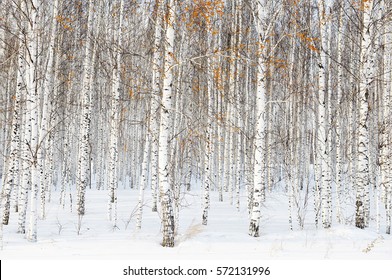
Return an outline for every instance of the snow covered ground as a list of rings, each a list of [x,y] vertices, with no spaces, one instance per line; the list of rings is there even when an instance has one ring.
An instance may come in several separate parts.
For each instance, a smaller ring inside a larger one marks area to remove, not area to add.
[[[270,193],[262,210],[261,236],[257,239],[247,235],[248,224],[245,192],[241,198],[240,212],[227,201],[219,202],[216,192],[211,194],[211,206],[208,226],[201,225],[200,196],[191,193],[185,194],[182,201],[183,206],[180,213],[180,225],[175,248],[161,248],[160,220],[157,213],[152,213],[148,204],[144,210],[142,229],[139,231],[135,229],[135,217],[132,213],[137,202],[138,190],[120,189],[118,195],[118,228],[113,229],[111,222],[107,218],[107,191],[87,190],[86,214],[82,222],[82,226],[79,236],[77,232],[77,217],[75,209],[70,213],[69,199],[64,209],[58,205],[59,193],[54,191],[52,202],[47,207],[47,218],[38,222],[38,243],[30,243],[21,235],[16,233],[17,214],[12,213],[10,225],[4,227],[4,249],[0,253],[1,259],[73,259],[138,259],[177,259],[181,260],[234,259],[248,260],[263,259],[370,259],[392,259],[392,237],[384,234],[378,234],[373,223],[367,230],[361,230],[354,227],[334,224],[330,230],[316,229],[309,213],[303,230],[290,230],[288,224],[287,197],[281,193]],[[147,203],[152,202],[147,198]]]

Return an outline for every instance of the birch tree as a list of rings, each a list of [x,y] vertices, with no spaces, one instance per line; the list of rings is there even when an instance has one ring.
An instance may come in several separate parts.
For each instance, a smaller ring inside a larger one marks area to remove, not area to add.
[[[117,48],[116,59],[112,74],[113,79],[112,86],[112,93],[110,137],[110,151],[109,159],[110,157],[109,166],[109,199],[110,197],[109,206],[109,216],[113,223],[113,227],[116,227],[117,219],[117,200],[118,176],[118,169],[119,161],[118,157],[119,127],[120,95],[121,97],[120,80],[121,55],[122,35],[123,15],[124,5],[124,1],[120,0],[118,27],[116,37]]]
[[[92,31],[94,20],[94,0],[89,0],[88,14],[85,47],[85,51],[83,63],[83,85],[81,95],[81,109],[82,111],[80,117],[80,139],[78,153],[77,187],[77,209],[79,217],[79,224],[80,224],[82,217],[85,213],[85,195],[89,179],[90,135],[91,113],[91,106],[90,102],[91,96],[91,77],[92,73],[91,56],[91,52],[94,46],[92,35]]]
[[[255,147],[254,160],[254,173],[253,198],[250,223],[249,226],[249,235],[256,237],[260,236],[259,229],[261,213],[262,192],[265,185],[264,164],[264,137],[266,129],[265,117],[266,111],[266,80],[265,73],[266,46],[265,46],[268,35],[267,23],[268,5],[267,1],[263,0],[258,0],[253,3],[255,12],[254,19],[257,33],[259,37],[258,45],[257,66],[256,110],[255,114],[256,118],[255,138],[254,143]]]
[[[335,221],[363,228],[374,225],[377,231],[383,227],[390,233],[392,210],[391,159],[391,46],[390,1],[363,0],[359,1],[305,0],[266,1],[230,0],[82,1],[1,0],[0,13],[0,135],[2,159],[1,223],[5,234],[14,228],[32,242],[37,239],[38,226],[48,210],[59,205],[64,213],[77,211],[79,235],[89,193],[105,189],[111,228],[118,226],[117,201],[127,203],[130,224],[136,212],[136,228],[142,228],[144,207],[150,202],[154,218],[162,222],[163,246],[172,248],[176,233],[181,234],[179,213],[193,195],[201,198],[200,223],[208,227],[211,208],[224,200],[240,211],[243,191],[247,192],[248,235],[261,236],[262,205],[283,194],[288,203],[288,217],[290,228],[294,229],[294,219],[298,220],[300,230],[310,226],[305,217],[315,217],[313,224],[329,229]],[[133,198],[126,201],[120,186]],[[50,200],[50,189],[59,200]],[[151,197],[145,198],[145,191],[151,189]],[[137,204],[128,204],[138,195]],[[314,201],[314,209],[306,209]]]
[[[370,205],[369,190],[369,142],[368,119],[369,115],[368,108],[368,97],[370,93],[372,83],[374,76],[373,70],[374,68],[373,61],[371,61],[371,38],[372,12],[374,1],[370,0],[366,1],[362,0],[361,5],[361,10],[363,15],[361,48],[360,61],[359,103],[359,117],[358,140],[358,167],[356,179],[356,213],[355,226],[362,229],[368,226],[369,220],[369,209]]]
[[[158,171],[159,147],[160,117],[154,117],[160,112],[159,105],[159,98],[161,90],[161,72],[162,64],[161,51],[162,29],[163,7],[163,1],[157,0],[157,7],[154,38],[154,43],[152,67],[153,72],[152,75],[152,95],[150,107],[150,116],[151,134],[151,184],[153,203],[152,211],[157,211],[158,182]]]
[[[18,79],[18,85],[16,89],[15,94],[13,109],[13,113],[12,126],[11,136],[10,155],[8,159],[9,163],[9,167],[7,173],[3,174],[2,181],[2,199],[1,203],[2,213],[2,224],[7,225],[9,221],[10,211],[10,207],[11,191],[18,186],[19,182],[20,173],[20,163],[19,154],[21,145],[20,140],[20,124],[21,104],[22,87],[19,83],[22,84],[23,82],[23,74],[24,76],[23,68],[24,46],[20,42],[18,53],[18,68],[21,73],[18,74],[17,79]]]
[[[344,2],[340,4],[338,18],[338,40],[337,75],[336,96],[337,100],[336,117],[336,177],[335,181],[336,189],[336,213],[338,222],[341,223],[343,222],[343,216],[341,207],[342,193],[342,176],[344,164],[343,163],[343,146],[341,142],[342,134],[342,128],[343,110],[342,106],[343,88],[343,50],[344,44],[343,40],[344,24],[343,18],[345,6]]]
[[[208,216],[208,212],[210,205],[210,197],[211,175],[211,156],[212,136],[211,138],[212,130],[212,121],[210,116],[212,109],[212,96],[211,81],[208,77],[207,88],[207,96],[208,100],[207,111],[207,123],[205,131],[205,146],[204,165],[203,196],[203,203],[202,224],[207,226]],[[210,58],[207,58],[207,75],[211,75],[209,70],[211,69],[210,63]]]
[[[330,175],[329,171],[331,164],[329,147],[331,146],[328,132],[329,130],[329,123],[327,119],[327,100],[328,96],[327,81],[327,71],[328,33],[328,29],[330,18],[330,13],[331,7],[328,1],[319,1],[319,17],[321,49],[320,53],[319,64],[318,114],[317,147],[317,159],[318,169],[320,170],[321,178],[319,178],[319,184],[321,203],[322,219],[323,227],[327,228],[331,227],[332,219],[331,221],[332,215],[331,213],[332,209],[332,197]]]
[[[158,177],[161,200],[162,225],[163,235],[162,247],[174,247],[174,229],[173,198],[172,187],[170,183],[170,157],[170,135],[172,115],[173,80],[174,54],[174,47],[175,33],[174,29],[175,21],[175,16],[176,5],[175,0],[169,0],[167,7],[165,38],[164,69],[163,76],[162,96],[160,112],[159,139],[159,150]]]
[[[31,171],[31,185],[30,208],[29,229],[27,239],[32,242],[37,242],[37,220],[38,216],[37,207],[37,198],[39,187],[39,176],[38,155],[40,147],[39,138],[39,114],[38,110],[39,106],[38,104],[39,100],[37,74],[36,70],[37,68],[36,64],[38,57],[38,27],[37,27],[39,19],[38,14],[38,9],[40,4],[37,0],[33,0],[27,4],[27,9],[26,11],[29,15],[29,21],[27,27],[26,42],[27,54],[28,52],[27,60],[26,73],[27,109],[30,113],[29,117],[29,121],[31,125],[31,141],[26,143],[30,152],[29,158]]]

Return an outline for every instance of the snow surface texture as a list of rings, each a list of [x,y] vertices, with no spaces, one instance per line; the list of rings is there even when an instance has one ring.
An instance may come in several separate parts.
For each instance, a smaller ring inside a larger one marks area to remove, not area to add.
[[[287,218],[287,196],[282,193],[269,193],[266,202],[262,209],[261,235],[258,239],[248,236],[248,218],[245,192],[241,197],[241,207],[240,212],[227,201],[218,202],[217,193],[212,192],[208,226],[201,225],[201,200],[199,194],[189,193],[184,194],[181,201],[180,222],[175,248],[161,248],[160,220],[157,213],[153,213],[149,204],[151,200],[147,198],[140,232],[135,229],[136,215],[131,215],[137,205],[138,189],[119,189],[118,198],[118,228],[113,229],[112,224],[107,218],[107,191],[87,190],[86,199],[86,214],[83,219],[79,236],[77,232],[78,224],[75,203],[70,214],[69,197],[64,209],[58,205],[59,192],[52,193],[52,202],[47,207],[47,219],[38,221],[38,243],[29,243],[23,235],[17,234],[17,213],[12,213],[10,225],[4,227],[4,249],[0,253],[1,259],[167,259],[328,259],[392,259],[392,236],[376,233],[374,220],[368,229],[362,230],[350,225],[345,226],[334,223],[331,229],[315,228],[312,216],[308,216],[303,230],[290,230]],[[312,213],[311,205],[307,212]]]

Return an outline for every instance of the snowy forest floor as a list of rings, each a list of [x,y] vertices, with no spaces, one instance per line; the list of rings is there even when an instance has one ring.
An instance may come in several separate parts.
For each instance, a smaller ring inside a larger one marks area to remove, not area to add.
[[[183,195],[178,233],[175,248],[164,248],[160,246],[161,237],[159,215],[151,211],[151,200],[147,200],[143,215],[142,230],[135,230],[136,217],[132,213],[137,203],[138,191],[134,189],[118,189],[118,227],[113,230],[112,223],[107,218],[107,191],[88,190],[86,196],[86,214],[83,219],[80,234],[77,234],[78,219],[74,208],[70,214],[69,197],[64,210],[59,204],[59,192],[52,192],[52,202],[47,205],[47,219],[38,221],[38,243],[29,243],[23,235],[17,234],[17,213],[12,213],[10,225],[4,227],[4,248],[0,253],[1,259],[163,259],[336,259],[392,259],[392,236],[376,233],[374,220],[369,228],[361,230],[354,227],[334,224],[330,229],[315,228],[312,216],[308,216],[303,230],[296,229],[290,231],[287,220],[288,208],[287,196],[282,192],[274,192],[268,195],[266,202],[262,209],[261,236],[257,238],[248,236],[248,220],[246,206],[246,194],[242,193],[240,212],[228,202],[227,193],[224,202],[219,202],[216,191],[211,193],[211,205],[207,227],[201,224],[201,202],[199,194],[189,193]],[[312,204],[307,211],[312,212]]]

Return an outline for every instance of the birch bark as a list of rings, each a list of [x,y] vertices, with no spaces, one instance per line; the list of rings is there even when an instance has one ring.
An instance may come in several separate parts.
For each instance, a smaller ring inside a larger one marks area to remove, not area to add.
[[[159,115],[160,109],[161,76],[162,61],[161,54],[162,28],[162,21],[164,9],[162,0],[157,0],[156,3],[157,7],[155,27],[154,42],[152,69],[153,73],[152,82],[152,94],[150,108],[150,116],[151,142],[151,187],[153,202],[152,209],[153,213],[157,211],[158,195],[158,173],[159,151],[159,147],[160,119]]]
[[[28,9],[30,13],[27,31],[27,48],[28,52],[26,73],[27,75],[27,83],[26,87],[27,93],[27,108],[30,113],[30,117],[29,121],[31,125],[31,139],[29,145],[30,154],[29,158],[31,171],[31,184],[30,207],[29,228],[27,236],[27,239],[32,242],[37,242],[37,220],[38,216],[37,209],[37,198],[39,186],[39,173],[38,156],[40,147],[39,146],[39,110],[38,112],[39,104],[38,85],[36,72],[38,53],[38,30],[37,26],[39,18],[38,15],[38,9],[39,5],[38,0],[34,0],[29,3]]]
[[[175,0],[169,0],[167,8],[167,14],[165,40],[164,72],[163,77],[163,83],[160,115],[159,136],[159,146],[158,176],[161,198],[161,207],[163,230],[163,236],[162,247],[174,247],[174,227],[175,229],[173,210],[173,190],[171,185],[170,174],[170,136],[172,115],[173,79],[174,53],[174,47],[175,33],[174,29],[175,19],[175,11],[176,5]]]
[[[362,33],[360,64],[360,77],[359,100],[359,119],[357,155],[358,167],[356,178],[356,216],[355,221],[356,227],[361,228],[367,227],[369,222],[368,211],[370,206],[369,193],[369,143],[368,120],[369,116],[368,107],[368,98],[371,84],[373,80],[373,61],[371,61],[371,42],[370,31],[372,23],[372,18],[371,14],[374,2],[373,0],[362,1],[363,18]]]
[[[14,97],[14,102],[12,120],[11,140],[9,159],[9,168],[7,169],[7,173],[3,175],[2,190],[1,192],[2,196],[1,204],[2,212],[2,224],[7,225],[9,221],[10,215],[10,202],[11,194],[12,190],[18,186],[19,180],[20,164],[19,153],[21,145],[20,136],[20,127],[21,101],[22,89],[24,82],[24,48],[20,42],[18,53],[18,63],[17,86]]]
[[[319,23],[321,43],[321,48],[319,60],[319,77],[318,100],[318,127],[317,132],[318,136],[317,149],[317,163],[321,172],[320,185],[321,211],[322,223],[324,228],[327,228],[331,227],[332,196],[329,169],[331,164],[329,151],[330,141],[328,131],[327,108],[328,91],[326,82],[327,72],[328,33],[329,17],[330,9],[326,1],[319,1]]]
[[[256,122],[254,146],[255,146],[254,161],[254,174],[253,197],[251,216],[249,227],[249,236],[258,237],[260,233],[259,226],[260,224],[262,195],[265,184],[264,166],[265,168],[264,155],[264,140],[266,128],[265,118],[266,110],[266,82],[265,71],[266,67],[265,64],[266,48],[264,44],[266,43],[267,31],[265,27],[267,15],[267,0],[260,0],[255,2],[255,10],[257,13],[255,16],[255,22],[256,28],[259,38],[258,62],[257,67],[257,78],[256,101]]]
[[[212,173],[211,170],[211,160],[212,156],[211,152],[213,143],[212,142],[212,128],[213,120],[212,122],[213,103],[212,80],[211,62],[211,58],[207,56],[207,74],[206,72],[207,78],[207,112],[206,114],[207,122],[205,130],[204,156],[204,170],[203,193],[203,200],[202,224],[207,226],[208,218],[208,213],[210,206],[210,193]],[[210,37],[207,33],[207,46],[210,46]]]
[[[343,223],[343,218],[341,206],[342,192],[342,181],[343,163],[342,159],[343,155],[343,149],[341,141],[342,135],[342,125],[341,123],[343,119],[342,108],[342,101],[341,101],[343,93],[343,35],[344,29],[343,22],[344,4],[341,4],[341,6],[339,9],[339,14],[338,45],[337,78],[336,92],[337,96],[336,121],[336,177],[335,181],[336,189],[336,215],[338,223]]]
[[[120,81],[121,78],[120,73],[121,59],[122,31],[123,19],[124,1],[120,0],[119,15],[118,24],[116,25],[118,29],[115,36],[117,41],[116,59],[112,74],[112,93],[110,138],[109,153],[109,170],[108,174],[109,178],[109,202],[110,208],[109,214],[114,228],[117,227],[117,198],[118,180],[119,158],[118,154],[119,144],[119,131],[120,121],[119,117],[120,109],[120,94],[121,96]]]
[[[94,12],[94,0],[89,0],[86,41],[85,46],[85,55],[83,63],[83,77],[81,97],[81,102],[82,110],[80,118],[80,138],[78,155],[77,186],[77,210],[79,217],[79,224],[82,217],[85,213],[85,195],[89,180],[90,146],[91,104],[90,105],[91,91],[91,77],[92,73],[91,56],[91,51],[93,47],[93,43],[91,34],[94,18],[93,14]]]

